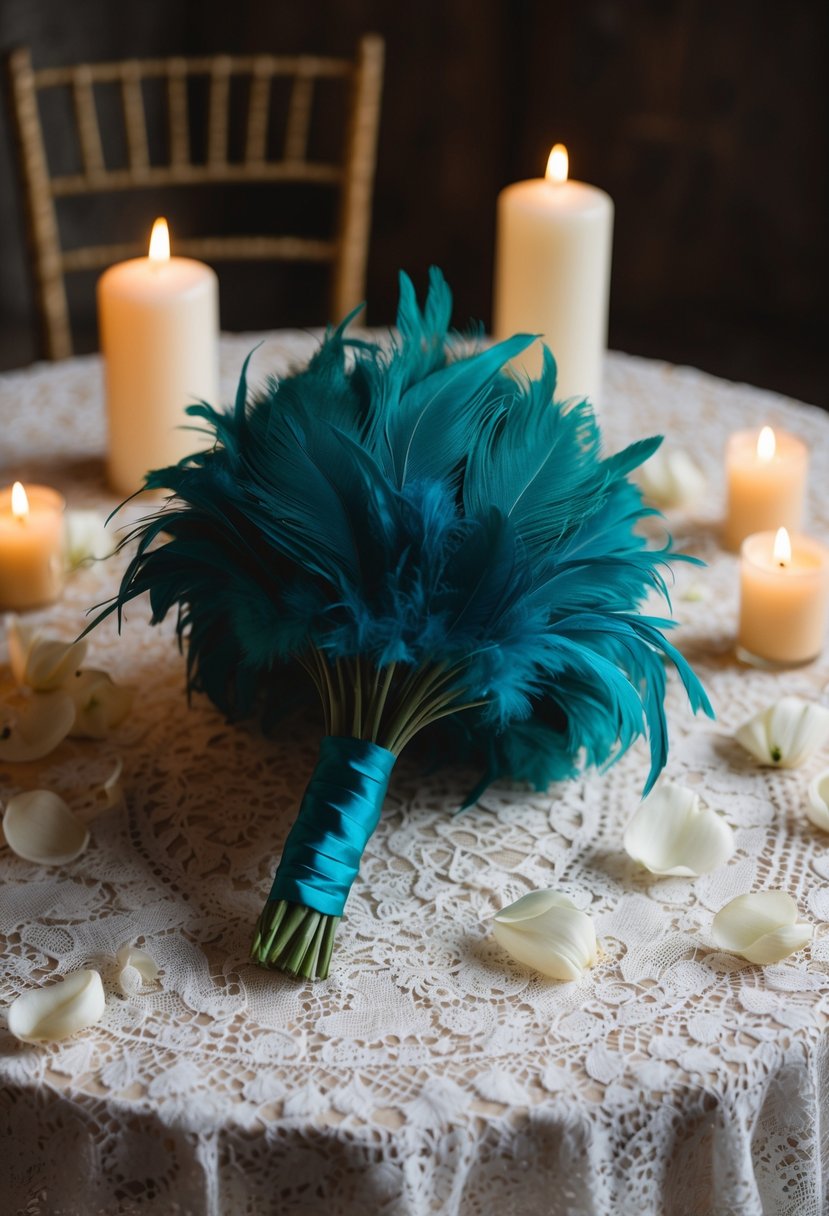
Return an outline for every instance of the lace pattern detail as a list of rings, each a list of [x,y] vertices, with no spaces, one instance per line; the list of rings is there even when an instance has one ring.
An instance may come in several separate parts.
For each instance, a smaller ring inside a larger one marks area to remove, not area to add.
[[[718,549],[723,446],[730,431],[768,421],[805,438],[812,452],[811,532],[829,537],[829,504],[817,494],[829,475],[829,420],[821,411],[689,370],[611,354],[602,417],[609,449],[656,430],[689,450],[708,475],[712,493],[700,512],[668,517],[677,545],[707,560],[707,570],[678,566],[674,594],[678,644],[705,680],[719,720],[693,719],[674,685],[668,697],[671,778],[697,787],[736,829],[737,851],[721,870],[696,880],[654,878],[621,851],[622,830],[637,804],[648,765],[641,745],[608,772],[538,793],[504,787],[488,790],[477,808],[453,817],[468,774],[421,774],[403,757],[341,925],[330,979],[312,986],[259,970],[247,962],[250,935],[315,756],[314,726],[296,721],[273,740],[225,722],[203,698],[186,707],[183,666],[170,624],[151,630],[144,603],[131,606],[121,639],[110,621],[91,639],[91,660],[140,688],[135,716],[105,744],[71,740],[39,764],[0,768],[0,799],[39,784],[56,789],[82,814],[93,812],[94,787],[124,755],[126,804],[94,818],[91,848],[73,864],[48,872],[1,851],[4,1004],[34,984],[85,965],[100,966],[110,995],[100,1026],[49,1048],[20,1045],[0,1026],[1,1120],[9,1210],[70,1216],[138,1212],[206,1216],[329,1213],[588,1216],[639,1211],[657,1216],[819,1216],[825,1209],[820,1128],[827,1111],[829,861],[824,837],[803,816],[807,781],[826,758],[794,772],[762,770],[731,740],[733,728],[783,691],[820,698],[828,675],[826,661],[780,676],[738,667],[732,656],[738,590],[736,558]],[[103,430],[100,362],[94,356],[0,376],[6,472],[60,487],[73,506],[111,506],[102,472]],[[558,886],[594,916],[602,950],[598,965],[577,984],[548,982],[511,963],[490,937],[486,918],[527,890]],[[710,918],[731,896],[768,885],[789,890],[818,929],[811,948],[776,966],[757,968],[712,948]],[[115,585],[117,560],[73,575],[60,604],[38,616],[70,637]],[[114,952],[127,941],[145,946],[161,966],[160,983],[123,996],[114,984]],[[306,359],[316,344],[313,334],[271,334],[254,357],[252,379]],[[228,400],[253,337],[242,335],[223,340],[223,390]]]

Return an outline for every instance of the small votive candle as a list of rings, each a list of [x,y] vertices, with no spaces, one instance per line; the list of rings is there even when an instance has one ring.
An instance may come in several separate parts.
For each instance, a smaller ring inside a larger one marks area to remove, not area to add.
[[[775,432],[767,426],[758,431],[741,431],[730,436],[726,451],[727,504],[723,536],[725,546],[737,552],[746,536],[783,526],[791,533],[798,532],[802,526],[804,501],[808,474],[808,449],[802,441],[784,432]]]
[[[45,486],[31,485],[24,488],[20,481],[0,491],[0,608],[16,610],[32,608],[49,603],[57,598],[62,588],[64,567],[63,552],[63,520],[64,500],[57,492]]]
[[[742,544],[740,574],[740,611],[737,647],[738,658],[757,666],[790,667],[805,664],[815,659],[823,649],[829,606],[829,549],[802,534],[790,537],[785,528],[751,535]]]

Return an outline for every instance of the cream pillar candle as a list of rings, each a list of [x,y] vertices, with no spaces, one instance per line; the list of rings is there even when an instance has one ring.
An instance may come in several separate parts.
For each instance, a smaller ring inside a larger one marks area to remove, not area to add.
[[[738,656],[746,661],[771,666],[794,666],[814,660],[823,649],[829,605],[829,550],[814,540],[801,535],[790,536],[784,527],[775,532],[767,531],[748,537],[742,545],[740,571],[740,611],[738,635]]]
[[[606,348],[612,236],[614,208],[611,198],[600,189],[568,178],[567,151],[561,144],[551,151],[546,178],[519,182],[505,188],[498,197],[493,330],[496,338],[505,338],[516,332],[540,333],[554,354],[558,367],[557,398],[587,397],[594,401],[600,397],[603,360]],[[535,344],[521,360],[527,371],[537,372],[541,364],[540,344]]]
[[[57,492],[44,486],[30,485],[24,488],[19,481],[0,492],[0,608],[18,610],[40,606],[53,601],[60,593],[63,580],[63,499]]]
[[[149,257],[122,262],[107,269],[98,282],[98,308],[102,351],[104,355],[109,433],[108,472],[113,489],[126,496],[141,488],[148,470],[172,464],[205,444],[196,431],[180,429],[189,424],[184,407],[200,399],[216,404],[218,397],[218,283],[213,269],[193,259],[169,256],[169,238],[164,220],[154,226]]]
[[[784,432],[775,432],[767,426],[758,431],[740,431],[730,437],[726,451],[727,504],[723,538],[727,547],[736,551],[748,535],[784,526],[791,532],[798,532],[802,525],[803,509],[808,473],[808,448],[800,440]]]

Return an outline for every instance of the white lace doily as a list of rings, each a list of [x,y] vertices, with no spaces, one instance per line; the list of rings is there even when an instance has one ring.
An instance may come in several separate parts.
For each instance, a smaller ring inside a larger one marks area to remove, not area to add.
[[[228,726],[204,699],[185,704],[183,663],[169,627],[150,629],[144,603],[131,607],[120,640],[110,622],[92,637],[90,662],[139,687],[136,714],[109,742],[68,742],[39,765],[0,768],[0,799],[37,784],[53,787],[84,812],[117,753],[125,759],[126,804],[94,819],[91,848],[72,865],[49,871],[2,852],[3,1003],[35,984],[84,965],[100,966],[125,942],[143,945],[161,965],[161,985],[123,997],[110,982],[106,1018],[97,1028],[50,1047],[25,1046],[0,1029],[3,1210],[67,1216],[132,1213],[244,1216],[312,1214],[499,1216],[820,1216],[824,1211],[829,943],[829,851],[803,813],[807,780],[828,758],[793,773],[760,769],[730,738],[735,725],[785,691],[820,698],[827,678],[826,662],[780,676],[738,668],[733,657],[738,563],[717,547],[724,442],[731,430],[768,421],[802,436],[812,450],[811,532],[829,538],[829,418],[817,410],[694,372],[613,354],[609,360],[603,419],[609,448],[657,430],[692,453],[708,475],[711,491],[703,512],[669,519],[678,546],[706,558],[708,570],[678,567],[674,601],[680,645],[707,685],[719,720],[693,719],[675,685],[669,694],[670,777],[695,786],[735,827],[738,849],[724,868],[699,880],[649,877],[621,852],[622,829],[637,805],[647,766],[643,745],[607,773],[539,793],[493,788],[471,812],[452,817],[469,774],[421,775],[403,758],[338,934],[331,979],[311,986],[260,970],[247,962],[250,935],[314,758],[314,735],[300,724],[268,742],[251,729]],[[101,372],[95,357],[0,376],[1,463],[8,473],[60,487],[74,506],[111,505],[102,481]],[[546,981],[513,964],[492,941],[485,921],[496,909],[535,887],[559,887],[594,915],[603,954],[578,985]],[[754,967],[711,947],[711,915],[734,895],[766,886],[787,889],[818,928],[813,946],[777,966]],[[87,609],[113,592],[118,563],[75,574],[60,605],[39,615],[68,637],[78,631]],[[271,337],[255,355],[255,376],[308,356],[314,337],[285,332]],[[251,338],[239,335],[223,343],[224,390],[228,399]]]

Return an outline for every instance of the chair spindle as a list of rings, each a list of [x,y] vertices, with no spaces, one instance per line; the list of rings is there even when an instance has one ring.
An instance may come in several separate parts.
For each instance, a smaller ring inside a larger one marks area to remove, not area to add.
[[[284,160],[291,162],[302,162],[306,159],[313,95],[313,78],[299,70],[295,76],[291,93],[284,148]]]
[[[268,57],[259,57],[255,62],[250,85],[245,152],[245,163],[264,163],[266,159],[268,126],[272,75],[272,59]]]
[[[123,65],[121,75],[121,89],[130,169],[139,177],[149,164],[149,153],[143,97],[139,65],[132,60]]]
[[[99,126],[93,91],[93,77],[89,65],[80,65],[72,71],[72,92],[84,174],[93,178],[102,173],[105,167]]]
[[[210,75],[208,123],[208,148],[207,161],[211,167],[218,168],[227,164],[228,158],[229,104],[231,69],[230,60],[223,56],[215,59]]]
[[[187,65],[184,59],[176,58],[168,61],[167,70],[167,91],[169,126],[169,153],[171,166],[179,168],[190,163],[189,117],[187,83]]]

